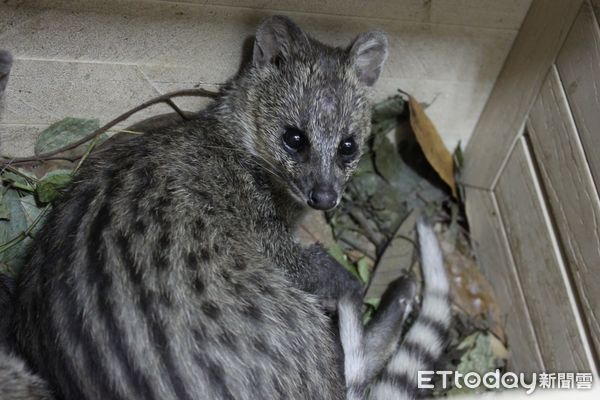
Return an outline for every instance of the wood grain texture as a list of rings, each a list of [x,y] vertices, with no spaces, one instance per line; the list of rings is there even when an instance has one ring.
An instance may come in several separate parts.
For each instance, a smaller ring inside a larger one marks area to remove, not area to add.
[[[556,69],[553,69],[542,89],[529,115],[528,130],[544,186],[563,246],[568,265],[579,293],[579,297],[594,343],[596,351],[600,350],[600,266],[600,202],[573,121]]]
[[[597,187],[600,187],[600,137],[599,133],[600,127],[600,78],[600,30],[590,3],[586,2],[581,9],[557,59],[556,64],[570,104],[578,131]]]
[[[600,18],[600,0],[589,0],[591,4],[597,20]]]
[[[508,347],[511,353],[508,367],[510,371],[527,373],[543,371],[544,367],[538,345],[520,285],[503,231],[502,222],[494,203],[492,192],[468,188],[467,193],[466,210],[469,222],[472,241],[477,258],[478,265],[493,286],[499,306],[505,314],[504,327],[508,341]]]
[[[519,134],[531,106],[575,18],[583,0],[534,0],[531,6],[479,120],[476,126],[465,152],[465,166],[462,181],[470,185],[488,189],[492,188],[495,179],[515,139]]]
[[[495,192],[496,198],[508,241],[525,297],[526,302],[540,347],[544,364],[549,371],[589,371],[590,369],[568,292],[550,230],[538,189],[535,174],[528,159],[525,141],[521,138],[517,143],[499,180]]]

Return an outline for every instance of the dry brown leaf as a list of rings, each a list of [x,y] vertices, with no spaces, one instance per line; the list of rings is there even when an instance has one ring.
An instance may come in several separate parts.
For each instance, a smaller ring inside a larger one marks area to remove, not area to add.
[[[411,96],[409,97],[410,123],[419,144],[426,158],[430,164],[438,174],[451,188],[453,197],[457,198],[456,185],[454,177],[454,165],[451,153],[447,150],[434,125],[424,111],[421,105]]]
[[[467,314],[474,318],[485,317],[489,323],[489,330],[501,341],[505,343],[506,339],[503,328],[504,323],[501,311],[496,300],[493,288],[477,266],[474,257],[471,255],[464,254],[446,242],[442,240],[441,245],[443,251],[446,268],[450,279],[453,302],[460,309]]]

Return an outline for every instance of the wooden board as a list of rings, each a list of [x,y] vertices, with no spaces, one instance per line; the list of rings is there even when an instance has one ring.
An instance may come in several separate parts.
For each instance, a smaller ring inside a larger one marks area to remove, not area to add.
[[[508,347],[511,353],[508,366],[510,371],[527,373],[543,371],[544,367],[539,348],[531,322],[512,259],[509,252],[501,219],[495,206],[492,192],[468,188],[467,193],[466,210],[469,222],[472,242],[476,253],[478,265],[486,276],[494,288],[497,301],[505,314],[504,327],[508,341]]]
[[[531,6],[479,120],[465,153],[465,166],[462,181],[470,185],[482,188],[492,188],[497,175],[524,123],[530,108],[562,44],[583,0],[534,0]]]
[[[525,141],[521,138],[517,143],[499,179],[495,192],[498,205],[527,305],[540,347],[544,364],[549,371],[589,371],[590,367],[578,326],[577,319],[573,312],[572,301],[567,288],[559,254],[540,193],[539,185],[526,149]]]
[[[591,6],[586,2],[579,13],[573,26],[557,59],[556,64],[570,104],[578,131],[597,187],[600,187],[600,137],[599,133],[600,127],[600,95],[599,91],[600,81],[600,30]]]
[[[600,0],[590,0],[590,2],[594,11],[596,18],[597,21],[600,17]]]
[[[528,130],[551,210],[556,222],[557,229],[560,234],[567,262],[579,292],[579,297],[597,352],[600,348],[600,270],[600,203],[567,102],[555,68],[553,69],[529,115]]]

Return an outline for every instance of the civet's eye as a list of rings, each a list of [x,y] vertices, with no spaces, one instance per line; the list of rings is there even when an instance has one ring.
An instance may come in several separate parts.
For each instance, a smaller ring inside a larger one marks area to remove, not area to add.
[[[288,152],[295,153],[301,152],[303,150],[308,146],[308,140],[305,134],[300,130],[296,128],[292,127],[286,127],[283,136],[283,140],[285,147]]]
[[[339,153],[343,158],[348,159],[352,157],[356,154],[358,149],[358,145],[356,143],[353,138],[349,138],[342,140],[342,141],[339,146]]]

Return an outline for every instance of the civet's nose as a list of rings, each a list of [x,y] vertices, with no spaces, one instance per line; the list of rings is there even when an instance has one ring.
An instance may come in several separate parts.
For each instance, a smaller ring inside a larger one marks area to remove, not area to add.
[[[326,186],[322,186],[318,185],[313,188],[309,194],[307,203],[311,207],[318,210],[328,210],[333,208],[337,205],[338,199],[338,194],[332,187]]]

